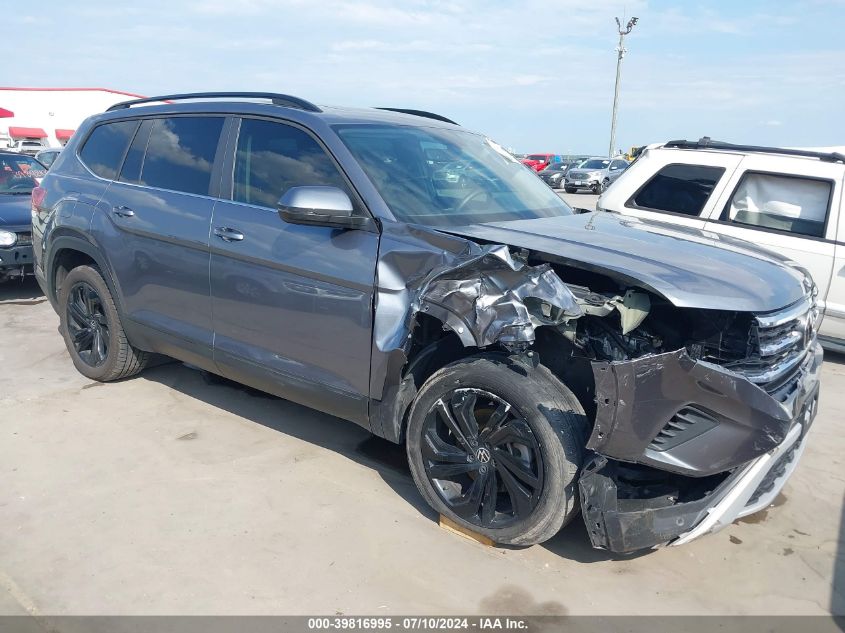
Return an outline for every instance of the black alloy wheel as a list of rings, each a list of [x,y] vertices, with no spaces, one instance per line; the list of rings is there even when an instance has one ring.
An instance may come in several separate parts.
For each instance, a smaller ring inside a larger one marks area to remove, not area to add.
[[[94,288],[86,282],[80,281],[71,287],[69,294],[67,306],[66,322],[72,343],[80,359],[91,367],[99,367],[107,360],[109,348],[109,325],[102,299]]]
[[[446,505],[457,515],[469,523],[486,528],[502,528],[531,515],[540,501],[544,483],[545,468],[538,440],[528,424],[511,405],[496,395],[485,390],[470,388],[456,388],[437,400],[426,415],[421,446],[425,473],[431,485]]]

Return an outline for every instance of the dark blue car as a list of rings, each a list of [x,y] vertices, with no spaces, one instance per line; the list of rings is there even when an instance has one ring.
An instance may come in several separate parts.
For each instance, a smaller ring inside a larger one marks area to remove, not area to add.
[[[8,152],[0,153],[0,282],[32,273],[31,204],[31,193],[46,173],[47,169],[40,162],[26,155]]]

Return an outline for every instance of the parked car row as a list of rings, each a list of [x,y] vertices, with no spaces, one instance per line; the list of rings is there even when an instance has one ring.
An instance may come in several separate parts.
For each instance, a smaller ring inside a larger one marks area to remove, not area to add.
[[[623,158],[589,157],[564,158],[550,155],[530,155],[528,159],[522,159],[522,163],[537,171],[539,177],[551,187],[557,189],[565,189],[569,194],[581,190],[587,190],[597,194],[603,192],[628,167],[629,162]],[[530,160],[531,157],[538,158],[546,156],[551,161],[545,164]]]
[[[822,354],[817,338],[819,292],[808,272],[788,259],[749,243],[684,227],[599,212],[579,215],[501,146],[434,113],[326,108],[286,94],[211,94],[162,96],[119,104],[85,121],[32,193],[31,212],[36,278],[60,318],[60,330],[75,368],[102,383],[135,375],[159,353],[353,422],[405,448],[418,492],[441,516],[500,543],[524,545],[546,541],[580,513],[593,546],[621,553],[667,544],[682,544],[769,506],[797,465],[815,415]],[[602,188],[625,170],[612,159],[587,159],[563,175],[575,187]],[[601,197],[606,208],[623,189],[641,202],[637,175],[675,179],[646,154]],[[663,197],[680,203],[706,185],[695,177]],[[824,175],[832,196],[839,196],[843,177]],[[732,219],[751,210],[737,202]]]

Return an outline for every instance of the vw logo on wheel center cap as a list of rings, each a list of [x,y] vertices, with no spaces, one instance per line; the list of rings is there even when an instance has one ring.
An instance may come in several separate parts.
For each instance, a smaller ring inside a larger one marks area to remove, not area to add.
[[[489,449],[485,447],[479,447],[476,453],[476,457],[479,462],[484,463],[488,463],[491,458],[491,454]]]

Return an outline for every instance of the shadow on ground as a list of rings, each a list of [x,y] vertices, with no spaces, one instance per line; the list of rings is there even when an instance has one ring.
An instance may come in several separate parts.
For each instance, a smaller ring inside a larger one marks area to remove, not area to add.
[[[377,437],[357,425],[203,372],[191,369],[179,363],[175,362],[144,371],[143,378],[172,388],[186,395],[279,432],[330,450],[376,471],[397,495],[433,521],[437,520],[437,514],[427,505],[418,492],[412,479],[403,447]],[[553,538],[540,546],[562,557],[585,563],[618,559],[613,554],[592,549],[580,516]]]
[[[30,276],[20,280],[16,279],[3,282],[0,282],[0,304],[5,305],[35,305],[47,301],[36,281],[34,277]]]

